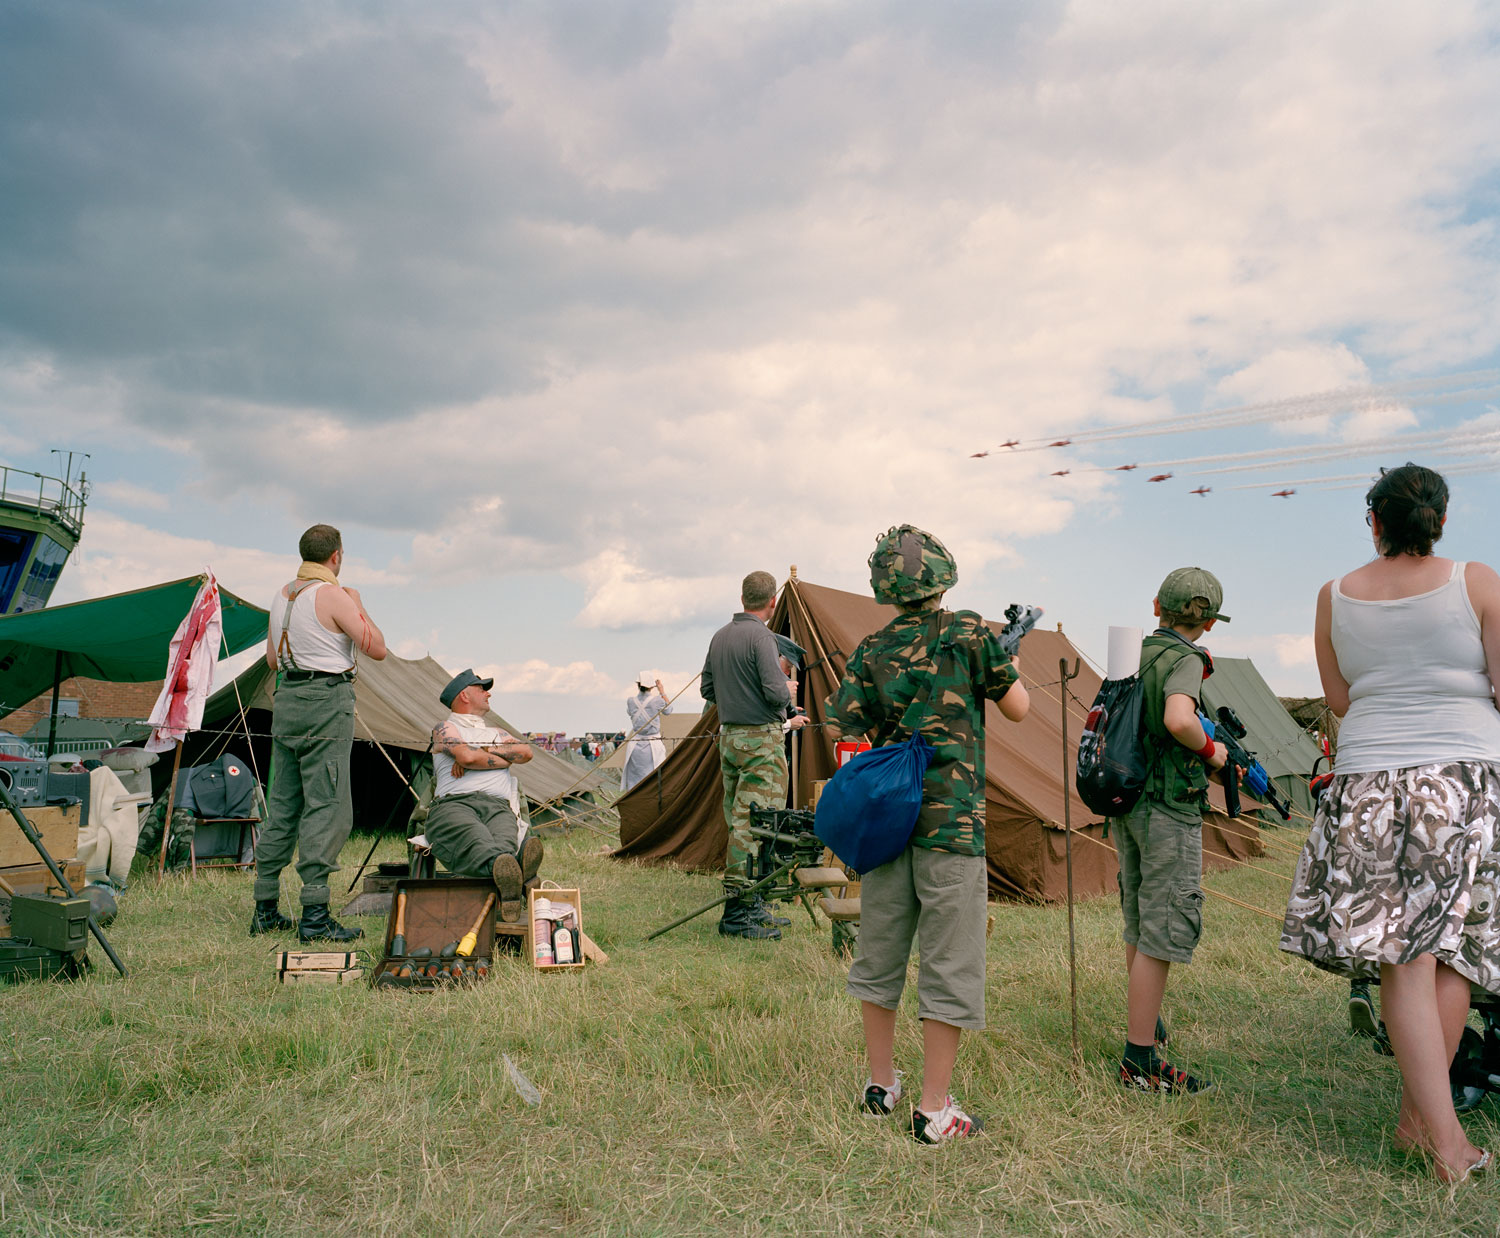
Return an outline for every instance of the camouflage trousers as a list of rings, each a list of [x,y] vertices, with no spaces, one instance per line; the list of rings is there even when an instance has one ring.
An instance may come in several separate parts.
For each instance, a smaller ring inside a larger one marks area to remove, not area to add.
[[[780,722],[755,725],[725,724],[721,726],[719,745],[724,793],[724,814],[728,830],[725,882],[747,879],[750,858],[756,842],[749,833],[751,808],[781,809],[785,806],[788,789],[788,771],[784,748],[784,735]]]

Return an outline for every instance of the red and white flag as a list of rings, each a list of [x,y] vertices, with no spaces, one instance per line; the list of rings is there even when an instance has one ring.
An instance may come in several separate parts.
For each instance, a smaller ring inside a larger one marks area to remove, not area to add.
[[[218,584],[212,570],[208,568],[204,584],[200,588],[187,615],[179,626],[171,642],[168,672],[160,695],[148,720],[155,729],[144,745],[148,751],[169,751],[183,740],[188,732],[201,726],[205,703],[210,693],[222,629],[222,617]]]

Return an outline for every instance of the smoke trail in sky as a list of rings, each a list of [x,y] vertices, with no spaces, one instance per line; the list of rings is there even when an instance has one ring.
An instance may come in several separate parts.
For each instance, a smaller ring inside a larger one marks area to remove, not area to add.
[[[1004,453],[1048,450],[1059,442],[1080,445],[1134,438],[1300,420],[1408,405],[1427,407],[1469,402],[1500,394],[1500,370],[1482,370],[1431,378],[1340,389],[1307,395],[1132,423],[1068,431],[1022,440]]]

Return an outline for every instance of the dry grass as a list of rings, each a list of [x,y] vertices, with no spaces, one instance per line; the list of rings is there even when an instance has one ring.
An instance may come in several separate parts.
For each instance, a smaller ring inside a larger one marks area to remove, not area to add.
[[[856,1116],[852,1104],[864,1076],[856,1005],[842,993],[843,969],[802,912],[780,945],[720,942],[710,915],[648,945],[643,933],[713,895],[712,878],[623,866],[601,857],[595,834],[550,841],[549,874],[585,889],[587,925],[613,961],[584,975],[544,976],[506,965],[479,991],[425,995],[275,985],[265,938],[249,939],[250,877],[236,874],[136,884],[110,936],[134,974],[122,983],[105,964],[87,982],[2,989],[4,1082],[0,1127],[0,1232],[7,1234],[386,1234],[843,1234],[1497,1234],[1498,1181],[1447,1191],[1388,1146],[1397,1077],[1393,1065],[1347,1035],[1342,986],[1277,951],[1272,922],[1213,900],[1198,962],[1173,974],[1167,1009],[1183,1060],[1220,1080],[1216,1094],[1172,1103],[1122,1094],[1111,1080],[1124,1015],[1117,907],[1103,899],[1079,908],[1081,1067],[1070,1062],[1065,913],[1061,909],[999,906],[989,953],[989,1031],[966,1039],[954,1090],[989,1122],[993,1136],[965,1147],[922,1150],[896,1125]],[[1274,908],[1286,886],[1267,874],[1240,872],[1210,882],[1246,902]],[[544,1094],[539,1109],[520,1101],[500,1056],[508,1053]],[[1477,1143],[1500,1145],[1494,1102],[1468,1122]],[[918,1029],[904,1019],[898,1053],[915,1070]],[[357,863],[369,841],[353,840],[344,860]]]

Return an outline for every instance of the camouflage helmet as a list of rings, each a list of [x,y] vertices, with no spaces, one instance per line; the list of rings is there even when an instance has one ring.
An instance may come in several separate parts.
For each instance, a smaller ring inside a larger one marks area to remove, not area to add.
[[[868,560],[871,571],[871,585],[876,601],[887,604],[911,603],[947,591],[957,580],[957,567],[953,556],[938,538],[910,524],[892,528],[880,537]]]

